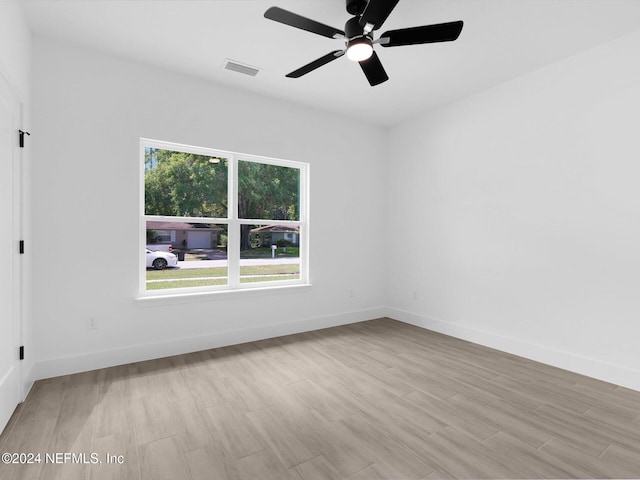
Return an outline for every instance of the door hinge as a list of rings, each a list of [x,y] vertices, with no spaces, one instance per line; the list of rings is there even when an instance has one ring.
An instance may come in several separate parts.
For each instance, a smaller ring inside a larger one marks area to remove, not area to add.
[[[24,254],[24,240],[20,240],[19,243],[19,254]]]
[[[25,134],[29,136],[30,136],[30,133],[22,130],[19,130],[19,144],[20,148],[24,148],[24,138]]]
[[[20,346],[19,349],[19,360],[24,360],[24,346]]]

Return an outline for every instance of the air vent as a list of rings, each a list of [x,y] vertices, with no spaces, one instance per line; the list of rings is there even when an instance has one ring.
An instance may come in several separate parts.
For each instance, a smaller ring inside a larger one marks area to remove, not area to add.
[[[256,76],[260,69],[244,64],[238,62],[233,60],[227,59],[224,66],[225,69],[233,71],[251,76]]]

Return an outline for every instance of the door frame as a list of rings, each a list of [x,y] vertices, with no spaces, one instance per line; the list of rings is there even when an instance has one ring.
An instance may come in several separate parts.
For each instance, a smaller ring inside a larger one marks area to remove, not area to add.
[[[24,104],[9,80],[0,69],[0,93],[10,104],[10,108],[13,112],[12,130],[15,135],[12,150],[11,163],[11,201],[12,205],[9,233],[11,237],[11,251],[9,255],[10,261],[12,289],[11,295],[12,301],[11,313],[13,334],[12,345],[15,349],[14,353],[17,381],[15,397],[18,403],[23,402],[29,390],[25,389],[23,362],[19,360],[19,346],[23,345],[24,331],[24,285],[23,256],[19,251],[19,241],[23,238],[24,220],[24,198],[23,149],[19,144],[19,130],[23,128],[22,123],[24,119]],[[0,423],[0,432],[6,426]]]

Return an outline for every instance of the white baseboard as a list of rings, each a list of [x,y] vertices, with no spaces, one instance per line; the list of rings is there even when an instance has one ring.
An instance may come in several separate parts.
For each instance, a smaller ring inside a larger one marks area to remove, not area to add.
[[[33,380],[27,380],[23,382],[22,383],[21,397],[20,401],[23,402],[25,401],[30,391],[33,386],[34,382]],[[25,378],[32,378],[29,376]]]
[[[565,351],[561,351],[515,339],[394,308],[379,307],[329,316],[317,317],[238,330],[233,330],[200,336],[179,338],[166,341],[44,360],[35,362],[29,372],[24,383],[24,396],[36,380],[108,367],[187,353],[310,331],[385,317],[448,335],[567,370],[640,391],[640,371]]]
[[[386,316],[392,319],[465,340],[519,356],[618,385],[640,391],[640,371],[588,357],[569,352],[556,350],[540,345],[529,343],[521,340],[498,335],[466,326],[452,323],[402,310],[393,308],[386,308]]]
[[[161,342],[129,346],[122,348],[36,361],[30,371],[28,379],[32,382],[36,380],[71,374],[103,368],[215,348],[310,331],[375,319],[384,316],[386,309],[376,308],[349,312],[330,316],[314,317],[296,321],[265,325],[238,330],[233,330],[198,336],[179,338]]]

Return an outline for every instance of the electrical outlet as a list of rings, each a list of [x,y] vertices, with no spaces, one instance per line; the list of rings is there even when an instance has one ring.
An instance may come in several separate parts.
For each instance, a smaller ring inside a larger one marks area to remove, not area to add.
[[[87,329],[96,329],[97,327],[97,323],[95,318],[93,317],[92,317],[87,320]]]
[[[417,291],[413,291],[412,295],[412,299],[415,300],[419,299],[418,298],[418,296]]]
[[[351,298],[352,298],[356,295],[355,294],[353,289],[349,289],[348,293],[348,297]]]

